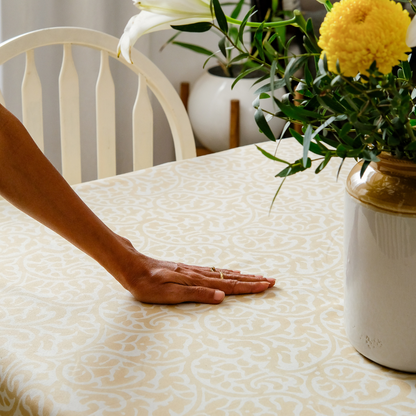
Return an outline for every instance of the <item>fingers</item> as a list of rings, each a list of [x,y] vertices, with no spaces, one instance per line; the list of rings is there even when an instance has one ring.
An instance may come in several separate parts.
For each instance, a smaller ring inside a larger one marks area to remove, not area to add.
[[[198,286],[187,286],[173,285],[170,288],[172,299],[172,303],[194,302],[198,303],[213,304],[218,304],[222,302],[226,294],[222,291],[210,288]]]
[[[240,281],[233,279],[224,279],[201,277],[195,277],[173,276],[177,274],[174,271],[170,277],[171,282],[164,286],[165,300],[163,303],[173,303],[192,302],[213,304],[217,304],[221,303],[226,295],[254,294],[262,292],[269,288],[269,282],[265,281],[250,282]]]
[[[203,287],[207,287],[223,291],[227,295],[250,294],[259,293],[264,291],[270,287],[270,283],[267,281],[242,281],[234,279],[203,278],[198,280],[198,284]]]
[[[208,278],[200,282],[204,284],[200,286],[188,286],[172,283],[164,287],[169,291],[169,299],[165,298],[164,303],[169,303],[173,304],[187,302],[193,302],[211,304],[218,304],[222,302],[226,294],[231,295],[257,293],[265,291],[269,286],[268,282],[259,282],[255,283],[251,282],[239,282],[234,280],[224,281],[220,281]]]
[[[272,287],[275,283],[275,279],[271,278],[267,278],[260,275],[254,275],[238,274],[236,275],[231,273],[227,273],[227,271],[216,269],[216,272],[211,272],[208,277],[223,280],[221,279],[221,275],[219,272],[221,271],[224,280],[227,279],[237,280],[240,282],[266,282],[270,285],[267,287]]]
[[[188,286],[198,286],[208,288],[216,289],[221,291],[228,295],[259,293],[269,288],[274,282],[274,278],[272,283],[267,279],[260,277],[250,277],[228,278],[225,273],[223,279],[220,278],[218,272],[211,272],[206,274],[215,277],[210,277],[191,271],[187,271],[185,272],[174,272],[175,274],[175,282]]]
[[[124,286],[140,301],[147,303],[162,304],[176,304],[184,302],[192,302],[214,304],[220,304],[224,299],[225,295],[251,294],[263,292],[275,284],[275,279],[267,278],[259,275],[245,274],[227,269],[217,269],[213,271],[208,267],[191,266],[150,259],[147,270],[141,272],[139,276],[135,275],[129,279],[124,280],[128,283]]]
[[[194,276],[200,275],[216,279],[221,279],[221,272],[224,279],[236,279],[240,281],[249,282],[268,282],[270,287],[274,286],[276,280],[272,278],[267,278],[261,275],[247,274],[243,274],[239,271],[231,270],[230,269],[216,268],[214,272],[211,267],[189,266],[185,264],[178,263],[175,271],[179,273],[190,274]]]

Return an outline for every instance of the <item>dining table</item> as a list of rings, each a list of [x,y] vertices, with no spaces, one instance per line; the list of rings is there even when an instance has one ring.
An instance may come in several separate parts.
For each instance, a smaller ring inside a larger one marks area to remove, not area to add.
[[[97,263],[52,231],[27,216],[4,200],[0,202],[0,416],[102,415],[133,416],[246,416],[275,415],[324,416],[416,415],[416,375],[395,371],[372,362],[357,352],[346,338],[343,321],[343,235],[344,181],[355,161],[332,160],[318,175],[313,168],[287,178],[271,206],[282,179],[276,176],[286,165],[265,157],[257,147],[290,162],[302,158],[303,149],[294,139],[283,139],[278,146],[272,141],[237,148],[196,158],[168,163],[151,168],[75,185],[74,189],[85,202],[111,229],[129,239],[140,252],[156,258],[204,266],[239,270],[277,279],[275,286],[259,294],[228,296],[218,305],[187,303],[176,305],[154,305],[139,302]]]

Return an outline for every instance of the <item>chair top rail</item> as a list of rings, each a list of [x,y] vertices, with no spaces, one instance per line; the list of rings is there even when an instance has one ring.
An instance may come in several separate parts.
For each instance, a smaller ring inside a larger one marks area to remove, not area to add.
[[[111,35],[91,29],[76,27],[53,27],[29,32],[6,41],[0,44],[0,65],[21,54],[38,47],[60,44],[70,44],[89,47],[94,49],[107,51],[110,56],[117,59],[117,48],[119,39]],[[175,150],[179,149],[179,159],[196,156],[192,129],[184,107],[182,111],[177,111],[184,106],[181,99],[173,86],[160,69],[144,55],[136,49],[132,47],[132,57],[133,65],[121,58],[117,60],[123,64],[138,75],[142,74],[147,78],[148,86],[155,95],[165,112],[171,125],[180,125],[181,133],[174,132],[174,141],[178,140],[182,142],[182,146],[175,146]],[[171,118],[176,119],[176,123],[171,124]]]

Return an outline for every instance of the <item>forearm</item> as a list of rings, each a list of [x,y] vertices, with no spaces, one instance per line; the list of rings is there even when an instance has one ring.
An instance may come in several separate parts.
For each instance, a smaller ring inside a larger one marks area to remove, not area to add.
[[[93,258],[114,275],[118,275],[121,271],[117,269],[123,255],[129,255],[128,249],[124,246],[127,242],[109,229],[86,205],[77,195],[38,148],[26,130],[12,114],[0,105],[0,194],[18,208],[40,222],[53,230]]]
[[[220,303],[226,294],[258,293],[274,285],[274,279],[268,279],[261,276],[246,275],[230,270],[217,271],[207,267],[189,266],[184,264],[153,259],[136,251],[129,241],[111,231],[84,203],[40,151],[26,130],[17,119],[0,105],[0,194],[18,208],[43,224],[53,230],[93,258],[105,268],[127,289],[139,300],[152,303],[179,303],[188,301],[210,303]]]

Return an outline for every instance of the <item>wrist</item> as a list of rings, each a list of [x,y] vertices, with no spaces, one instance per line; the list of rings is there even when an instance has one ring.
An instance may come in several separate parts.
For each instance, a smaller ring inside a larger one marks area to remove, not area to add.
[[[133,245],[128,239],[114,233],[113,234],[108,242],[109,243],[108,250],[100,252],[96,259],[97,262],[103,267],[127,290],[131,291],[132,277],[133,271],[135,275],[135,279],[141,276],[145,271],[149,258],[136,250]]]

